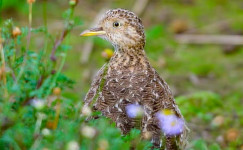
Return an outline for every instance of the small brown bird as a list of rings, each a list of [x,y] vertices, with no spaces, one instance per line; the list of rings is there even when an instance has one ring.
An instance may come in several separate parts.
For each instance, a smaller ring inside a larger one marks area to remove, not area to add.
[[[187,130],[186,125],[183,124],[183,130],[180,134],[172,135],[167,135],[161,130],[158,119],[155,115],[163,109],[172,110],[177,117],[183,120],[183,116],[181,115],[180,111],[175,103],[172,93],[165,81],[164,81],[150,64],[144,52],[145,40],[144,27],[141,20],[132,12],[122,9],[108,10],[100,20],[97,27],[87,30],[81,33],[81,36],[98,36],[112,43],[115,49],[115,53],[111,58],[108,64],[105,64],[99,71],[93,81],[90,89],[85,98],[85,105],[91,107],[95,110],[101,111],[103,115],[110,118],[115,122],[117,127],[121,130],[122,134],[127,134],[130,130],[136,126],[137,119],[129,117],[126,111],[126,107],[130,104],[135,104],[140,106],[144,109],[144,114],[142,119],[140,128],[142,133],[146,133],[148,132],[152,134],[151,140],[155,148],[161,148],[169,150],[178,149],[184,149],[186,141],[186,136]]]

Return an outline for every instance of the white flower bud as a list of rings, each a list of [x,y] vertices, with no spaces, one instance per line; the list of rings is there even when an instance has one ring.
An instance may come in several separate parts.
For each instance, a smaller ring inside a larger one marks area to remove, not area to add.
[[[49,129],[45,128],[44,128],[41,133],[42,133],[43,136],[47,137],[51,135],[51,133]]]
[[[79,150],[79,144],[75,141],[71,141],[67,144],[67,148],[65,149],[70,150]]]
[[[82,110],[82,114],[85,116],[90,116],[92,113],[91,109],[89,108],[91,107],[89,107],[85,105],[86,106],[83,106]]]
[[[89,138],[93,138],[95,135],[96,134],[96,130],[92,127],[88,126],[83,126],[81,129],[81,134],[85,137]]]

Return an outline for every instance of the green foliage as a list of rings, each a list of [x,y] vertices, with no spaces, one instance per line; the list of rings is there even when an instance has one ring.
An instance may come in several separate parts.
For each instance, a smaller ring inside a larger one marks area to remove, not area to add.
[[[205,141],[201,139],[196,140],[192,141],[191,149],[190,147],[189,150],[221,150],[220,146],[217,144],[215,144],[215,143],[208,146],[207,145]]]
[[[222,102],[220,96],[214,93],[210,92],[198,92],[200,93],[195,93],[191,95],[187,96],[184,96],[178,97],[176,99],[177,104],[184,107],[181,109],[183,114],[184,114],[190,119],[189,117],[196,117],[194,116],[204,119],[205,121],[209,121],[212,119],[212,115],[211,113],[213,109],[220,109],[221,106],[222,108]]]
[[[49,58],[50,52],[47,51],[45,45],[39,50],[35,47],[29,47],[25,43],[26,36],[30,34],[27,27],[21,28],[20,34],[16,36],[12,35],[15,28],[14,24],[12,20],[6,20],[1,29],[1,36],[3,43],[3,49],[1,49],[1,60],[0,64],[1,68],[0,95],[0,136],[1,134],[0,143],[1,149],[20,149],[25,148],[29,149],[35,147],[40,147],[40,145],[34,145],[37,141],[43,138],[40,132],[48,124],[48,120],[54,120],[57,115],[57,110],[54,109],[55,103],[59,103],[59,98],[54,98],[54,102],[50,106],[46,106],[50,98],[53,96],[52,91],[55,86],[63,90],[71,88],[74,82],[63,74],[61,73],[67,53],[71,46],[64,44],[59,45],[56,54],[59,58],[58,61],[54,61]],[[65,21],[67,31],[71,30],[75,26],[80,25],[81,21],[77,18],[73,19],[72,13],[74,9],[70,7],[69,12],[71,12]],[[54,39],[53,35],[47,32],[46,26],[32,29],[32,36],[35,34],[43,34],[46,38],[48,43]],[[45,105],[44,109],[43,107],[34,104],[37,99]],[[53,130],[54,134],[60,135],[62,131],[60,130]],[[74,107],[71,103],[65,102],[65,106]],[[61,101],[72,101],[62,96]],[[69,114],[74,112],[64,107],[63,107]],[[48,137],[47,140],[49,142],[54,139]],[[68,121],[60,119],[60,123]],[[46,139],[42,140],[45,144]],[[40,116],[44,116],[41,120]],[[33,40],[29,38],[28,41]]]

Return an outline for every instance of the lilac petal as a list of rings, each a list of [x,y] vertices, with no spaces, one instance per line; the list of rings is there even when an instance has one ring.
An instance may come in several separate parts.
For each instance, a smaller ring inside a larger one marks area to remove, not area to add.
[[[184,127],[184,123],[183,119],[176,117],[178,116],[172,115],[163,115],[162,113],[158,113],[157,116],[157,117],[159,120],[160,127],[165,134],[168,135],[177,135],[183,132]]]
[[[135,118],[141,116],[143,113],[143,109],[140,105],[136,104],[130,104],[126,106],[126,110],[128,117],[133,118]]]

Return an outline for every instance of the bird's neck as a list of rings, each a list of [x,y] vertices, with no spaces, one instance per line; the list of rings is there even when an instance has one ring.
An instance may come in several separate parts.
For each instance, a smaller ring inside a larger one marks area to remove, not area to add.
[[[115,47],[115,52],[114,56],[111,59],[109,63],[111,67],[115,68],[116,69],[141,70],[148,68],[150,66],[144,50],[143,47]]]

